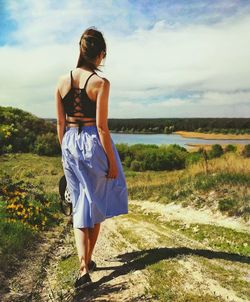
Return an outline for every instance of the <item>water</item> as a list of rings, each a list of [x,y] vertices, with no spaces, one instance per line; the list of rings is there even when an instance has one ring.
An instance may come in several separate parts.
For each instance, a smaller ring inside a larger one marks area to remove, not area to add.
[[[250,144],[250,140],[244,139],[209,139],[189,138],[185,138],[178,134],[129,134],[115,133],[111,133],[112,138],[114,141],[114,143],[127,143],[130,145],[139,143],[144,144],[154,144],[158,145],[163,144],[177,144],[185,148],[191,148],[191,146],[186,145],[189,144],[241,144],[245,145],[246,144]]]

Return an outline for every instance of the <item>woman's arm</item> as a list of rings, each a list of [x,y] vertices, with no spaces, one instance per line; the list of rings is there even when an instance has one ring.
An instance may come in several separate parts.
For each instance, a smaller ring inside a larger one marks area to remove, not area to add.
[[[57,116],[57,132],[60,145],[61,145],[63,136],[65,131],[66,119],[66,117],[63,106],[62,101],[61,95],[59,89],[61,83],[61,79],[60,77],[56,86],[55,91],[56,110]]]
[[[102,78],[102,79],[98,88],[97,93],[97,106],[96,123],[100,139],[103,147],[107,156],[108,160],[109,167],[109,171],[107,176],[111,178],[115,178],[117,176],[118,172],[115,155],[112,146],[111,138],[108,126],[108,102],[110,86],[110,82],[105,78]]]

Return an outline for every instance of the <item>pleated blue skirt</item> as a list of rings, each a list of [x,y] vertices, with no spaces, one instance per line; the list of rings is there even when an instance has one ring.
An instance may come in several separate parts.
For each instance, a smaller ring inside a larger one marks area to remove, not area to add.
[[[128,213],[128,194],[125,176],[119,154],[111,137],[112,146],[115,156],[118,168],[118,175],[116,179],[107,178],[108,168],[108,160],[100,140],[98,130],[96,125],[83,126],[81,131],[78,135],[78,127],[67,127],[63,137],[61,146],[62,152],[62,156],[63,168],[72,204],[73,228],[81,228],[88,227],[93,228],[94,224],[102,222],[107,218]]]

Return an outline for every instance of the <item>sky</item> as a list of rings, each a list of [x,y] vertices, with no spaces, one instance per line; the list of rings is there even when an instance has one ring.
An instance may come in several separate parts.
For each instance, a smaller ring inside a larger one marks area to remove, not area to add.
[[[54,91],[59,77],[66,74],[76,67],[79,50],[79,38],[86,28],[94,26],[103,33],[107,46],[107,56],[103,66],[98,74],[110,81],[108,118],[158,118],[191,117],[250,117],[250,1],[246,0],[219,1],[211,0],[196,1],[192,0],[159,0],[145,1],[111,0],[87,1],[83,0],[59,1],[45,0],[41,1],[31,0],[0,0],[0,105],[17,107],[43,118],[56,118],[56,110]]]

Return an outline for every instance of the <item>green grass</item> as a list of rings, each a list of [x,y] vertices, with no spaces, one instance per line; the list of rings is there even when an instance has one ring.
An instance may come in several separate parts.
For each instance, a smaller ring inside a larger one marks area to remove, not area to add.
[[[0,248],[1,246],[0,253],[0,266],[2,271],[6,271],[10,262],[14,263],[20,259],[24,256],[24,252],[30,245],[32,243],[38,238],[37,232],[28,227],[23,225],[20,221],[12,222],[6,222],[0,219]]]
[[[169,260],[163,260],[156,263],[148,267],[148,274],[149,288],[145,290],[155,299],[162,302],[177,302],[198,302],[202,301],[211,302],[219,302],[224,300],[219,297],[215,297],[211,295],[206,293],[200,294],[197,291],[187,290],[184,286],[190,280],[186,275],[182,273],[181,266],[176,258]],[[196,289],[199,290],[199,288]]]
[[[188,237],[196,240],[202,243],[206,244],[210,247],[216,250],[223,251],[231,253],[235,253],[244,256],[250,256],[250,247],[249,243],[250,237],[248,234],[240,232],[235,231],[235,230],[219,226],[204,224],[200,224],[194,223],[187,225],[189,226],[184,225],[180,222],[173,221],[168,223],[168,227],[172,227],[174,229],[179,231]]]
[[[153,213],[146,215],[142,213],[140,206],[134,205],[130,205],[130,209],[129,214],[126,214],[127,218],[131,218],[139,221],[147,221],[162,227],[167,231],[170,229],[174,229],[183,234],[189,238],[193,239],[205,244],[210,247],[216,250],[221,251],[232,253],[236,253],[245,256],[250,256],[250,235],[246,233],[237,231],[229,228],[208,224],[204,224],[192,223],[187,225],[181,221],[176,220],[168,221],[161,218],[159,214]]]
[[[208,268],[206,274],[207,276],[216,280],[224,287],[228,289],[233,289],[237,294],[237,295],[243,299],[246,299],[250,301],[250,292],[249,281],[244,280],[244,277],[249,278],[247,273],[243,274],[243,272],[239,270],[234,268],[230,269],[230,263],[227,263],[227,268],[226,268],[222,265],[217,264],[213,264],[210,260],[200,257],[197,257],[197,261],[204,267]]]
[[[157,301],[172,301],[193,302],[208,301],[206,302],[225,301],[219,297],[215,297],[207,293],[198,293],[199,289],[197,286],[196,291],[188,290],[183,286],[191,280],[182,272],[182,267],[178,260],[181,255],[178,255],[174,258],[162,260],[160,255],[156,252],[146,259],[150,264],[145,263],[146,271],[149,283],[147,287],[145,287],[145,296],[151,295],[150,296]],[[138,221],[138,215],[133,214],[129,214],[129,219],[131,222],[131,229],[121,222],[121,224],[118,229],[122,236],[132,244],[136,246],[142,251],[149,248],[150,244],[139,235],[134,232],[132,228],[134,225],[136,228],[136,221]],[[165,235],[165,245],[167,246],[169,242],[167,234]],[[164,236],[160,236],[161,243],[164,243]],[[145,232],[147,232],[149,226],[145,227]],[[147,221],[150,221],[149,215],[147,215]],[[140,260],[144,261],[142,255]],[[159,229],[163,230],[162,225]],[[174,239],[172,243],[174,243]]]
[[[188,171],[184,173],[180,171],[176,171],[174,177],[168,172],[164,172],[158,175],[159,180],[156,182],[154,173],[147,172],[147,178],[142,175],[133,176],[133,179],[128,178],[129,197],[132,199],[143,200],[148,200],[165,204],[173,202],[182,204],[184,206],[191,205],[196,208],[199,209],[203,207],[211,207],[220,211],[228,216],[242,216],[247,222],[250,218],[250,190],[248,190],[248,185],[250,182],[250,174],[240,173],[232,173],[222,172],[212,173],[207,175],[203,172],[196,173],[195,175],[191,175]],[[218,197],[209,200],[207,197],[210,191],[215,191]],[[152,175],[152,182],[150,179],[150,175]]]
[[[29,195],[31,203],[38,206],[42,201],[37,199],[38,195],[32,195],[32,192],[37,194],[41,192],[46,200],[50,201],[50,206],[47,214],[53,214],[57,213],[59,216],[55,218],[48,216],[47,225],[52,228],[57,226],[60,222],[63,215],[59,212],[58,187],[59,178],[63,175],[60,159],[60,157],[39,156],[31,153],[18,153],[14,154],[6,154],[0,156],[1,174],[4,178],[5,173],[11,176],[12,181],[27,181],[29,184],[27,188],[30,188]],[[27,249],[34,247],[35,240],[39,240],[40,227],[36,230],[32,228],[27,224],[23,224],[21,220],[16,220],[0,219],[0,264],[1,270],[5,271],[12,266],[10,265],[25,255]],[[0,204],[0,214],[1,218],[8,218],[5,208],[8,202],[6,198],[2,196]],[[25,209],[28,209],[23,197],[18,203],[23,203]],[[42,214],[39,215],[34,215],[34,219]],[[9,188],[11,193],[11,185]],[[31,211],[35,213],[35,209]],[[19,186],[16,184],[15,188]]]
[[[45,191],[50,193],[54,192],[58,193],[58,184],[60,177],[64,175],[60,156],[50,157],[52,156],[40,156],[35,154],[29,153],[16,153],[12,154],[1,155],[0,158],[1,171],[4,171],[11,175],[17,179],[32,181],[34,185],[38,184],[43,186]]]
[[[61,288],[64,289],[68,289],[72,288],[74,281],[74,277],[77,273],[77,272],[79,265],[79,261],[77,255],[71,255],[69,258],[65,259],[59,261],[59,265],[58,265],[56,277],[57,277],[58,284],[60,284]]]

